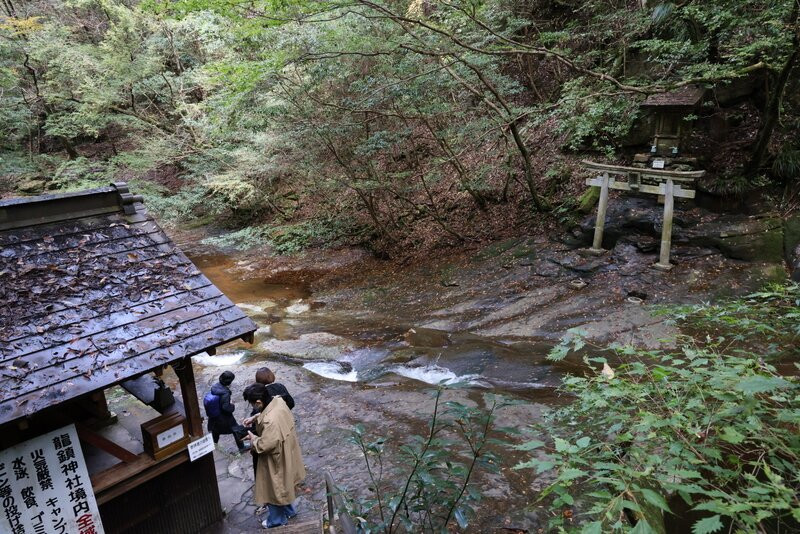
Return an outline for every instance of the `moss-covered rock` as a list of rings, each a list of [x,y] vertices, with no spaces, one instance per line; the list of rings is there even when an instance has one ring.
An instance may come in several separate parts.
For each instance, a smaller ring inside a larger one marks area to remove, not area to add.
[[[782,263],[784,255],[784,238],[782,221],[776,218],[745,220],[723,230],[719,235],[713,238],[714,243],[724,255],[731,258],[752,261],[759,261],[775,263]]]
[[[20,181],[17,183],[15,189],[22,194],[35,195],[43,194],[48,183],[44,180],[31,178]]]
[[[474,262],[480,262],[495,258],[517,246],[522,240],[522,238],[512,238],[502,241],[496,242],[486,247],[475,255],[472,260]]]
[[[578,211],[585,214],[590,213],[599,200],[600,194],[600,187],[589,187],[578,199]]]

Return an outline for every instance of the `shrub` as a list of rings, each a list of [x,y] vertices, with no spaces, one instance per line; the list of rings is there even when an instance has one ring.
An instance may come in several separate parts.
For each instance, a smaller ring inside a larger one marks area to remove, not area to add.
[[[768,333],[772,340],[782,340],[795,359],[799,353],[795,340],[800,312],[800,290],[796,284],[774,287],[737,301],[679,310],[678,315],[693,325],[695,336],[683,336],[675,351],[644,351],[622,346],[613,349],[628,362],[612,370],[604,357],[587,358],[587,363],[605,365],[601,373],[566,378],[563,391],[575,398],[574,402],[552,412],[539,430],[551,434],[551,442],[530,441],[520,447],[524,450],[539,450],[538,456],[517,467],[554,472],[556,479],[541,495],[553,497],[553,507],[578,507],[582,532],[664,532],[664,523],[683,510],[694,534],[717,532],[787,532],[800,527],[800,469],[800,383],[796,377],[783,376],[759,354],[732,342],[731,332]],[[553,353],[558,359],[583,342],[574,334]],[[560,513],[552,526],[569,530],[571,525]],[[703,332],[711,325],[718,329],[714,337]],[[770,320],[769,332],[760,327]],[[772,354],[785,354],[787,350],[776,350]]]
[[[391,472],[391,480],[387,480],[384,462],[387,439],[383,437],[375,439],[368,437],[362,425],[356,425],[350,440],[362,451],[370,481],[370,497],[360,499],[348,498],[347,512],[357,519],[362,533],[422,532],[429,533],[449,532],[448,525],[454,522],[463,530],[467,527],[481,496],[472,482],[478,470],[497,472],[499,460],[486,446],[493,442],[492,434],[501,430],[494,427],[495,411],[506,404],[498,398],[487,394],[487,410],[469,407],[457,402],[442,402],[443,385],[434,392],[434,410],[426,436],[413,435],[404,443],[400,444],[395,458],[397,465],[408,466]]]

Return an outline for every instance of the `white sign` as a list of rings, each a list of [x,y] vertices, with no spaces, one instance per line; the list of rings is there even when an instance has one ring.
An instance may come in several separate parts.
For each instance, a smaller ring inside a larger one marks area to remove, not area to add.
[[[191,462],[213,451],[214,449],[214,443],[211,434],[207,434],[202,437],[188,444],[188,450]]]
[[[652,168],[657,169],[664,169],[665,167],[665,160],[661,159],[654,159],[652,162]]]
[[[74,424],[16,445],[0,452],[0,498],[5,512],[0,518],[0,532],[14,534],[104,534],[99,512]]]
[[[157,444],[159,449],[162,449],[168,445],[175,442],[179,441],[184,435],[184,429],[183,424],[181,424],[162,432],[157,435]]]

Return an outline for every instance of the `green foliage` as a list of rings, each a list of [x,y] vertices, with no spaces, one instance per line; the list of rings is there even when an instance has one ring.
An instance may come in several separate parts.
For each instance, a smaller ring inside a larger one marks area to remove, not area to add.
[[[0,150],[28,155],[0,161],[0,186],[32,172],[48,179],[55,171],[57,187],[73,188],[120,179],[166,185],[153,195],[153,207],[176,223],[216,222],[230,228],[286,226],[283,237],[275,233],[277,249],[296,250],[312,242],[334,240],[297,222],[311,220],[380,249],[416,243],[421,228],[435,227],[452,242],[476,239],[461,224],[472,207],[489,214],[492,203],[529,203],[542,210],[556,205],[558,220],[569,223],[574,205],[564,200],[570,175],[545,176],[537,153],[544,138],[572,150],[592,150],[614,157],[637,118],[638,105],[647,94],[693,83],[728,83],[756,71],[776,72],[792,53],[792,0],[762,0],[655,3],[583,3],[572,7],[535,0],[526,8],[504,0],[439,2],[262,0],[198,0],[126,2],[119,0],[43,1],[30,4],[23,17],[7,16],[0,21],[0,113]],[[797,174],[791,150],[785,149],[775,161],[772,174],[786,181]],[[719,182],[720,191],[745,192],[756,184],[733,173]],[[350,221],[346,224],[328,225],[332,218]]]
[[[706,333],[710,342],[718,344],[732,344],[739,347],[746,347],[758,352],[768,358],[776,358],[794,350],[800,339],[800,283],[771,283],[760,291],[742,298],[698,305],[676,306],[659,309],[657,313],[666,314],[682,322],[688,329]]]
[[[204,239],[203,243],[221,247],[243,250],[260,246],[268,245],[271,252],[278,255],[289,255],[298,253],[312,246],[320,246],[333,245],[342,234],[346,232],[343,227],[342,223],[334,219],[328,220],[311,220],[298,223],[273,226],[269,225],[251,226],[229,233]]]
[[[493,441],[492,435],[501,431],[494,426],[495,411],[505,405],[501,400],[490,395],[486,397],[488,409],[473,408],[455,401],[443,402],[444,386],[440,386],[433,394],[433,415],[426,435],[414,435],[399,443],[394,443],[383,437],[373,439],[367,435],[362,425],[356,425],[350,439],[360,450],[364,458],[371,484],[369,489],[372,495],[363,499],[348,498],[347,511],[359,521],[360,532],[369,533],[413,532],[436,533],[448,531],[456,525],[462,530],[467,529],[476,505],[480,502],[481,495],[472,482],[478,471],[498,472],[499,459],[486,446]],[[389,464],[387,455],[390,448],[396,466],[390,474],[383,471]]]
[[[619,143],[629,131],[638,115],[639,100],[613,90],[609,85],[597,86],[584,78],[577,78],[564,84],[558,109],[554,112],[559,121],[559,132],[566,134],[565,143],[569,149],[577,151],[589,148],[603,152],[611,158],[619,147]]]
[[[800,382],[796,376],[783,376],[759,354],[729,343],[723,333],[732,332],[766,335],[796,359],[800,294],[797,284],[771,287],[745,298],[711,306],[686,307],[673,312],[697,334],[680,338],[678,349],[645,351],[623,346],[613,349],[624,363],[611,370],[605,357],[586,358],[587,364],[604,364],[603,373],[569,377],[564,382],[564,391],[574,397],[574,403],[553,411],[539,430],[551,435],[550,444],[536,440],[519,447],[540,453],[517,468],[552,471],[555,480],[541,495],[551,497],[553,507],[576,506],[585,522],[583,532],[627,532],[662,531],[662,513],[670,514],[680,500],[694,512],[692,532],[715,532],[725,527],[729,532],[788,531],[800,525],[798,501],[800,448]],[[579,333],[572,333],[553,354],[562,359],[569,350],[583,348]],[[553,526],[567,527],[559,516]]]
[[[800,149],[789,147],[782,150],[775,159],[773,163],[772,170],[775,176],[785,181],[800,181]]]

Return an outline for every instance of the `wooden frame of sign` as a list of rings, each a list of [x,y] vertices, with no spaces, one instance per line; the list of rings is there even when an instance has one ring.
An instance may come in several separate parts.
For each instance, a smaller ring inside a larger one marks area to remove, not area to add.
[[[582,162],[586,168],[600,174],[593,178],[587,178],[586,185],[600,187],[600,195],[593,244],[589,251],[599,254],[605,252],[601,247],[608,201],[609,189],[639,192],[664,196],[664,213],[659,261],[653,267],[663,270],[671,270],[670,258],[671,238],[674,208],[674,198],[695,198],[694,181],[704,175],[706,171],[676,171],[608,165],[585,160]]]

